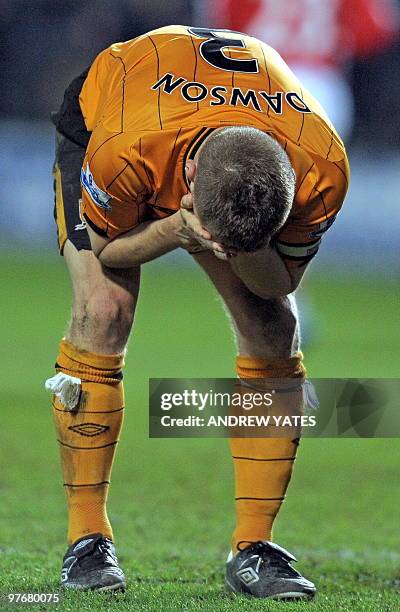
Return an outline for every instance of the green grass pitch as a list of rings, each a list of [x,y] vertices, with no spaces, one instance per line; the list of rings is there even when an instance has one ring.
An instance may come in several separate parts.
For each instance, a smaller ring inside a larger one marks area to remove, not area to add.
[[[127,408],[125,426],[114,469],[109,506],[120,560],[130,584],[126,594],[67,593],[61,605],[49,608],[64,610],[194,610],[215,611],[291,610],[390,611],[399,610],[400,562],[398,511],[400,501],[398,469],[399,440],[303,440],[288,496],[275,527],[275,540],[300,557],[299,569],[318,584],[319,594],[313,603],[277,603],[230,596],[223,591],[223,570],[233,523],[233,482],[227,440],[149,440],[147,436],[147,381],[149,377],[227,377],[233,374],[233,345],[227,320],[212,289],[200,271],[156,263],[144,267],[142,291],[126,366]],[[65,550],[66,516],[57,449],[50,410],[50,398],[43,389],[43,380],[51,375],[58,342],[68,316],[70,297],[69,281],[61,261],[56,255],[39,259],[27,255],[19,258],[2,256],[1,304],[0,551],[0,592],[57,592],[61,557]],[[400,336],[395,286],[381,281],[332,280],[311,276],[307,285],[307,298],[313,305],[312,337],[304,352],[312,376],[397,377],[400,372],[398,353]]]

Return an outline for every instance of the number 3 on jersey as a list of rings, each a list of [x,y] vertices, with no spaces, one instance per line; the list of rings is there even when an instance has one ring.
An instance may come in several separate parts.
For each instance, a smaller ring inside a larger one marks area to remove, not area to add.
[[[224,30],[201,28],[188,28],[189,33],[199,38],[205,38],[206,40],[200,44],[199,50],[202,58],[209,64],[219,69],[232,72],[251,73],[259,73],[258,59],[236,59],[227,57],[224,52],[225,47],[246,49],[245,41],[240,38],[230,38],[226,35],[233,34],[241,34],[228,30]]]

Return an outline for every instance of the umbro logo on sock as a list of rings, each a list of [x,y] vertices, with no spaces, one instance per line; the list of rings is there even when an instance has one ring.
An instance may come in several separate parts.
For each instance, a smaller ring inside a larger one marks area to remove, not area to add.
[[[68,429],[83,436],[89,437],[93,437],[101,434],[105,432],[109,429],[109,426],[104,425],[95,423],[91,423],[87,422],[88,423],[83,423],[73,426],[68,427]]]

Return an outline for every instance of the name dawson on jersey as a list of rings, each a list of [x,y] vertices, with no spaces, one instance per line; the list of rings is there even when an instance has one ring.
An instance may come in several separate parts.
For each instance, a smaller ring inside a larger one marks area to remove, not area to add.
[[[283,103],[284,99],[291,108],[300,113],[311,113],[311,110],[296,92],[292,91],[285,92],[281,91],[277,91],[272,94],[262,90],[247,89],[245,90],[238,87],[232,87],[230,92],[226,87],[217,85],[209,89],[205,84],[200,82],[190,81],[183,77],[176,77],[171,73],[167,73],[151,86],[151,90],[160,90],[164,93],[169,95],[179,88],[182,98],[188,102],[196,103],[209,98],[209,106],[227,105],[236,106],[239,104],[245,107],[250,107],[259,112],[265,112],[265,104],[275,113],[279,115],[283,113]]]

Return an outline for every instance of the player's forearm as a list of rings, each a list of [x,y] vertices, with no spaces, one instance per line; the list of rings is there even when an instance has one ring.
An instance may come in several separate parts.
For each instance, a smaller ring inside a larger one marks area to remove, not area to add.
[[[276,297],[286,295],[292,292],[295,288],[292,278],[285,264],[276,251],[272,248],[268,248],[254,253],[240,253],[235,257],[230,260],[233,270],[248,288],[252,292],[261,297],[266,298]]]
[[[123,268],[134,267],[155,259],[175,249],[180,246],[180,241],[175,231],[175,222],[172,216],[167,218],[155,221],[143,223],[136,228],[116,238],[107,244],[98,256],[101,262],[106,266],[113,268]]]

